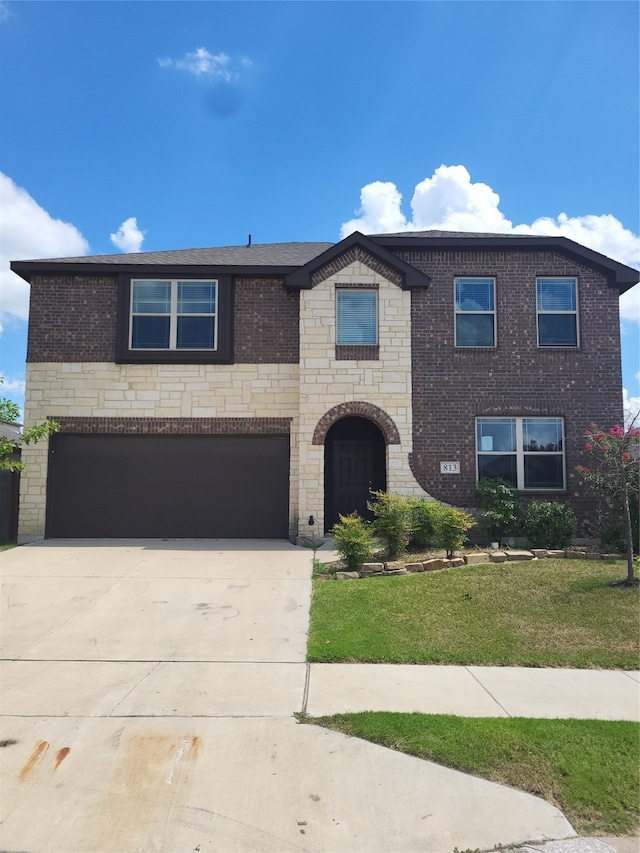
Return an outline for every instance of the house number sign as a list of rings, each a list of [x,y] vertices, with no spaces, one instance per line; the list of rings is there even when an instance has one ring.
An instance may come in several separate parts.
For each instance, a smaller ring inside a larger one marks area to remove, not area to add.
[[[460,474],[460,465],[459,461],[440,461],[440,474]]]

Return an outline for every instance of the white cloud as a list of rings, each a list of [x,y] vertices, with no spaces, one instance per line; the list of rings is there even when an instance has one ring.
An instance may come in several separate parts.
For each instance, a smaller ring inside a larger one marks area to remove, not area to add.
[[[204,79],[217,82],[231,82],[239,77],[239,72],[233,70],[231,58],[226,53],[211,54],[205,47],[200,47],[178,59],[173,59],[166,57],[157,59],[161,68],[173,68],[186,71],[199,79]],[[240,65],[244,68],[249,68],[252,64],[250,59],[243,56],[240,60]]]
[[[396,231],[411,230],[401,211],[402,196],[393,182],[383,182],[377,181],[363,186],[360,197],[361,206],[357,213],[359,217],[343,224],[341,228],[341,237],[345,237],[349,234],[357,230],[363,233],[392,233]]]
[[[500,196],[485,183],[472,183],[468,170],[462,165],[450,166],[440,165],[430,178],[426,178],[415,187],[411,203],[412,218],[407,220],[401,210],[402,196],[394,183],[377,181],[362,187],[360,199],[361,205],[355,217],[341,226],[341,238],[357,230],[367,234],[432,230],[531,234],[566,237],[634,268],[640,268],[640,237],[624,227],[620,221],[610,214],[570,217],[561,212],[556,218],[548,217],[539,218],[530,224],[514,224],[499,210]],[[622,319],[640,322],[640,286],[636,286],[621,297],[620,308]]]
[[[511,229],[511,224],[498,209],[500,198],[488,185],[481,183],[472,184],[469,173],[463,165],[447,167],[443,165],[436,169],[431,178],[426,178],[416,186],[411,203],[413,215],[412,227],[417,230],[481,231],[495,233],[502,233]]]
[[[636,285],[620,297],[620,313],[623,320],[633,322],[640,323],[640,285]]]
[[[635,421],[637,427],[640,420],[640,396],[630,396],[627,389],[623,387],[623,401],[625,424],[629,426]]]
[[[141,231],[138,226],[136,217],[130,217],[123,222],[116,233],[110,233],[111,242],[124,253],[132,253],[139,252],[146,232]]]
[[[22,378],[11,378],[3,373],[0,372],[0,393],[5,394],[24,396],[25,388],[25,380]]]
[[[2,215],[2,228],[0,234],[0,313],[27,320],[30,288],[20,277],[10,271],[9,264],[11,260],[80,256],[88,253],[89,245],[78,229],[73,225],[54,218],[45,210],[22,188],[18,186],[7,176],[0,172],[0,207]]]

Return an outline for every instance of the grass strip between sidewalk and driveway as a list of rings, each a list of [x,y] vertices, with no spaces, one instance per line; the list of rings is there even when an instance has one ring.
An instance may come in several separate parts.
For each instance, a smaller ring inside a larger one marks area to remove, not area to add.
[[[639,723],[564,719],[550,720],[515,718],[465,718],[453,716],[378,712],[365,712],[301,720],[351,735],[542,797],[560,809],[580,835],[632,835],[638,832],[640,792],[638,768],[640,727]]]
[[[637,669],[639,661],[640,643],[638,628],[638,588],[607,587],[607,582],[625,576],[623,562],[607,563],[588,560],[547,559],[537,561],[484,564],[414,575],[346,581],[315,580],[307,657],[312,662],[349,661],[399,663]]]

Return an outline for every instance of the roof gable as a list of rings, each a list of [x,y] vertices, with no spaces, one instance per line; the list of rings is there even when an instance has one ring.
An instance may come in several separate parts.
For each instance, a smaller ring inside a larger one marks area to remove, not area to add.
[[[377,272],[402,289],[424,288],[429,286],[431,280],[428,276],[380,246],[369,238],[356,231],[287,276],[286,285],[288,291],[310,289],[355,261],[358,260]]]

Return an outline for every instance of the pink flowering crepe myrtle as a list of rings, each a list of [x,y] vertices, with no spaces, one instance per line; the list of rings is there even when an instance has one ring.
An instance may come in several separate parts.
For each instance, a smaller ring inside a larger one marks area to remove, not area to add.
[[[584,448],[592,460],[591,468],[581,465],[576,466],[577,473],[597,491],[621,501],[625,525],[628,574],[625,585],[635,585],[638,581],[635,576],[633,553],[633,538],[630,508],[630,499],[632,495],[638,495],[640,488],[640,429],[635,425],[640,417],[639,413],[628,428],[618,424],[605,431],[593,422],[585,432],[586,442]]]

